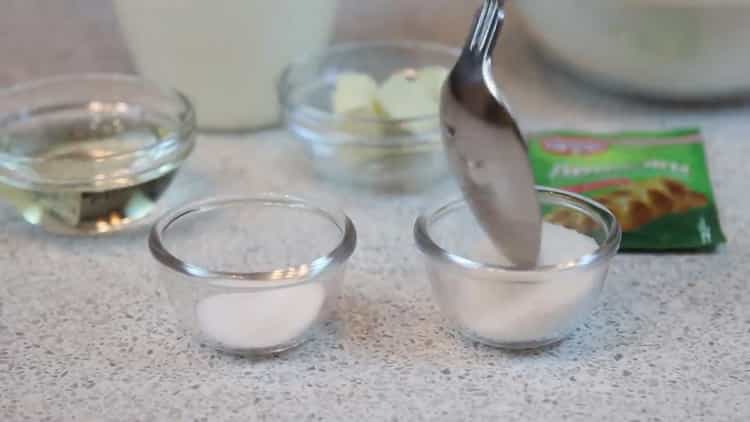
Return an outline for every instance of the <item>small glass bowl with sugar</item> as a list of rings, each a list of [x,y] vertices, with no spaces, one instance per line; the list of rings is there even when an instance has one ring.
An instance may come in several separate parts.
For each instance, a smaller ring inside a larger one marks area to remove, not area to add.
[[[149,238],[149,247],[158,267],[157,275],[163,283],[181,325],[199,341],[228,353],[250,356],[261,356],[281,352],[298,346],[310,339],[333,317],[347,262],[356,247],[356,231],[350,219],[340,211],[298,198],[279,194],[265,194],[256,196],[212,199],[187,205],[168,213],[155,224]]]
[[[419,217],[415,225],[416,242],[425,259],[434,297],[445,317],[466,337],[490,346],[509,349],[528,349],[552,345],[566,338],[590,313],[600,298],[610,263],[620,247],[621,230],[614,215],[602,205],[576,194],[538,186],[537,193],[544,217],[541,250],[538,267],[530,270],[514,268],[506,257],[495,248],[474,217],[465,199],[457,199],[428,211]],[[562,225],[558,216],[565,213],[570,224]]]

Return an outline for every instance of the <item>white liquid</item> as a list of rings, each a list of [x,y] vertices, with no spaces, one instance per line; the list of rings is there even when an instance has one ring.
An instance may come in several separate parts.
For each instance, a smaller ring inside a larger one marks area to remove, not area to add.
[[[596,297],[592,295],[596,290],[603,275],[601,269],[574,270],[545,275],[523,276],[509,274],[489,280],[474,279],[468,280],[457,289],[455,309],[459,324],[476,336],[500,342],[528,342],[558,337],[570,328],[571,319],[576,317],[580,306]],[[597,250],[597,243],[591,238],[569,229],[548,223],[543,224],[540,265],[557,265],[574,261]],[[508,265],[510,261],[499,253],[489,242],[478,246],[479,256],[486,262]]]
[[[114,0],[123,33],[137,67],[144,76],[175,88],[187,94],[196,105],[199,127],[216,129],[241,129],[265,126],[275,123],[280,116],[276,88],[278,79],[284,67],[299,56],[322,49],[327,43],[331,33],[337,0],[212,0]]]
[[[223,294],[207,297],[198,303],[196,311],[199,327],[202,333],[208,338],[231,350],[247,350],[272,348],[290,343],[305,333],[316,321],[325,300],[325,288],[319,284],[308,284],[289,288],[249,293]]]

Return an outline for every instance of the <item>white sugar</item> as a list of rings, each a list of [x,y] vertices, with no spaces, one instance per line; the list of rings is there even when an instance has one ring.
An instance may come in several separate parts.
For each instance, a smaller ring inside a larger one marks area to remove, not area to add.
[[[205,336],[226,348],[236,350],[246,350],[272,348],[294,341],[315,323],[325,300],[325,289],[320,283],[313,283],[294,287],[247,293],[223,294],[207,297],[198,303],[196,313],[200,329]]]
[[[561,272],[539,273],[528,275],[501,274],[492,279],[467,279],[456,290],[455,310],[460,324],[475,335],[483,338],[506,342],[523,342],[556,337],[570,329],[571,322],[577,318],[579,309],[588,310],[589,301],[595,299],[602,275],[602,268],[579,268]],[[540,265],[558,265],[574,261],[597,250],[597,243],[591,238],[569,229],[545,222],[543,226]],[[488,243],[479,246],[479,254],[485,262],[507,265],[509,261]]]

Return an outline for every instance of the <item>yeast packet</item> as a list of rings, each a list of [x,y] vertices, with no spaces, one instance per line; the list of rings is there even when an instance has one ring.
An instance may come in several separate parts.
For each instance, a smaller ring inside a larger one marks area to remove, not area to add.
[[[628,132],[600,134],[572,131],[558,131],[528,135],[531,163],[537,184],[572,191],[594,199],[609,208],[617,218],[623,229],[622,251],[641,251],[712,250],[726,240],[720,224],[709,175],[701,132],[695,128],[658,132]],[[577,229],[586,224],[578,214],[558,210],[544,216],[546,220]]]

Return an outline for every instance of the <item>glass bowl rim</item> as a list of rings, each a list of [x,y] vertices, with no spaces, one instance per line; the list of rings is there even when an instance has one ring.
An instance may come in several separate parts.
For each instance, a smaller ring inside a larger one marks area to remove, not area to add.
[[[56,85],[96,82],[108,82],[125,86],[129,85],[145,87],[151,92],[165,97],[169,97],[177,103],[181,110],[176,114],[175,137],[166,138],[146,147],[131,151],[109,155],[100,160],[113,161],[123,160],[129,157],[138,157],[153,151],[163,148],[171,143],[177,146],[174,161],[181,161],[190,154],[195,142],[194,136],[196,128],[196,113],[193,104],[185,94],[177,90],[133,74],[117,73],[81,73],[79,74],[65,74],[23,82],[0,89],[0,100],[35,90],[44,90]],[[0,161],[14,165],[29,166],[45,160],[38,158],[0,152]],[[39,178],[33,183],[60,186],[71,184],[76,185],[88,182],[101,182],[101,179],[61,179]],[[34,118],[37,113],[28,114],[22,105],[11,112],[0,114],[0,133],[4,132],[9,123],[8,119],[15,115],[22,115],[26,118]],[[153,165],[128,174],[132,176],[149,172],[162,166],[165,162],[155,161]],[[94,98],[83,101],[93,102]],[[120,175],[114,178],[124,177]]]
[[[564,201],[564,207],[571,209],[583,207],[589,207],[604,217],[605,228],[608,235],[593,253],[578,258],[574,261],[553,265],[545,265],[530,269],[525,269],[480,262],[449,252],[437,244],[432,237],[430,227],[434,219],[460,205],[467,201],[462,197],[455,199],[427,211],[418,217],[414,226],[414,236],[418,247],[425,256],[468,270],[485,272],[490,274],[503,273],[528,274],[536,274],[548,272],[557,272],[592,267],[601,262],[607,262],[618,252],[622,235],[621,228],[614,214],[601,204],[584,196],[563,190],[541,186],[536,186],[537,193],[541,195],[549,195]]]
[[[337,115],[331,111],[312,106],[306,103],[293,104],[290,100],[295,87],[290,82],[291,73],[305,67],[312,62],[334,55],[343,54],[366,48],[397,48],[410,50],[434,52],[453,57],[458,61],[461,49],[434,42],[410,40],[412,41],[359,41],[338,43],[318,53],[309,53],[291,62],[283,71],[280,78],[278,88],[280,102],[285,113],[300,113],[317,121],[346,122],[355,122],[359,124],[381,125],[393,125],[426,122],[433,121],[437,122],[439,118],[439,113],[402,119],[388,119],[366,118]],[[435,131],[440,128],[436,124]]]
[[[318,275],[331,267],[345,263],[351,256],[356,248],[357,240],[356,228],[350,218],[341,210],[326,207],[296,196],[268,192],[252,195],[218,197],[195,201],[171,210],[157,220],[149,233],[148,244],[151,254],[156,261],[171,270],[186,276],[193,280],[207,280],[220,281],[225,280],[228,286],[238,288],[271,289],[294,286],[313,282]],[[316,214],[334,224],[341,232],[341,238],[333,249],[309,262],[269,271],[247,272],[231,272],[209,269],[187,262],[171,252],[164,244],[164,235],[171,226],[186,216],[233,206],[243,206],[254,204],[261,206],[281,206],[302,209],[311,214]]]

